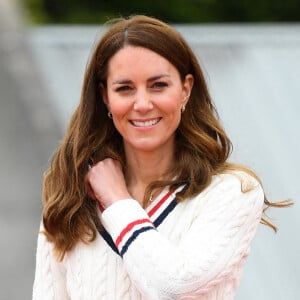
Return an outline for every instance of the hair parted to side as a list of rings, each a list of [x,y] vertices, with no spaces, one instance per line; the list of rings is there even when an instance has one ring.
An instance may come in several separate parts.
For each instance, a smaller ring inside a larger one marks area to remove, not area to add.
[[[65,137],[53,157],[51,164],[44,177],[43,192],[44,206],[43,215],[44,231],[49,241],[53,242],[56,253],[59,259],[63,259],[66,252],[71,250],[79,241],[86,243],[95,240],[97,227],[101,227],[96,208],[96,201],[90,199],[87,195],[84,182],[88,164],[94,163],[107,157],[111,157],[120,161],[125,170],[126,166],[122,138],[115,128],[112,121],[108,116],[107,108],[102,98],[101,89],[106,88],[106,83],[109,59],[127,45],[147,48],[162,56],[175,66],[183,81],[187,74],[192,74],[194,78],[194,85],[179,126],[176,133],[176,149],[175,158],[177,163],[169,172],[177,178],[172,181],[154,182],[147,188],[145,199],[148,199],[152,189],[157,187],[170,185],[173,189],[187,182],[186,188],[177,194],[177,200],[182,201],[201,192],[211,181],[213,175],[234,170],[245,170],[257,178],[254,173],[243,167],[234,165],[227,162],[231,149],[231,143],[219,121],[217,113],[209,94],[204,76],[196,57],[181,35],[173,28],[157,19],[144,16],[133,16],[127,19],[118,19],[110,23],[110,27],[97,44],[88,64],[84,78],[80,102],[71,119]],[[271,203],[265,198],[265,206],[288,206],[291,202]],[[276,228],[263,218],[261,222]]]

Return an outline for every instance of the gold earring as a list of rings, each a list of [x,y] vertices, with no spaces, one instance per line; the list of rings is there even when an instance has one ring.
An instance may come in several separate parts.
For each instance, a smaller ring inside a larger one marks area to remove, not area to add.
[[[112,119],[112,115],[110,111],[109,110],[108,114],[107,114],[110,119]]]
[[[182,105],[181,109],[181,113],[184,113],[185,109],[185,105]]]

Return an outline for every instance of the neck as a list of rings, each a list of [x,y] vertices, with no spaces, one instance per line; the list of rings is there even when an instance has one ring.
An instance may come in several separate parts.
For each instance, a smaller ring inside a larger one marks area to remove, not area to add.
[[[140,202],[142,201],[144,194],[146,188],[151,182],[159,180],[167,180],[166,175],[169,170],[171,165],[173,162],[173,155],[172,151],[168,151],[150,152],[139,152],[130,150],[125,148],[126,162],[127,166],[125,175],[128,189],[132,196]]]

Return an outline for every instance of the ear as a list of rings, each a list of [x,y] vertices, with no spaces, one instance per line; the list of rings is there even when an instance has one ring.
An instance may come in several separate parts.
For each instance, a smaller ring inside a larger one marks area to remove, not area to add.
[[[194,78],[192,74],[187,74],[184,80],[183,85],[183,97],[182,101],[185,106],[188,101],[193,87],[194,79]]]

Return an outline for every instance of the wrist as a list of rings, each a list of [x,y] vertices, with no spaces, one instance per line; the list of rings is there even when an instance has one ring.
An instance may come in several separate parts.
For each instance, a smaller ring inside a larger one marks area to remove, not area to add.
[[[103,198],[98,199],[99,204],[103,209],[104,210],[110,206],[120,201],[125,200],[132,199],[132,196],[128,193],[122,193],[118,195],[115,195],[104,200]]]

